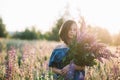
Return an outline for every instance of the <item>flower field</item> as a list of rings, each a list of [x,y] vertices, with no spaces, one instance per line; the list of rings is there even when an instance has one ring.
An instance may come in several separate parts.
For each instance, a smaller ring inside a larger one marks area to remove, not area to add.
[[[34,41],[18,40],[14,40],[0,39],[0,80],[53,80],[53,74],[48,66],[49,57],[50,57],[52,51],[56,45],[60,44],[61,43],[49,41],[40,41],[32,40]],[[86,73],[86,80],[120,80],[120,47],[108,47],[112,52],[118,56],[118,58],[115,58],[109,61],[105,60],[104,61],[103,63],[98,62],[96,66],[92,67],[86,67],[85,71]]]

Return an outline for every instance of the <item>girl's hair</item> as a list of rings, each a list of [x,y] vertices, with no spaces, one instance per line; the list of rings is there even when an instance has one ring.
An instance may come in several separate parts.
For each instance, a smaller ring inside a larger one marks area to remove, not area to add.
[[[64,23],[63,23],[59,31],[59,35],[61,40],[64,41],[65,44],[68,44],[68,40],[69,40],[68,36],[68,32],[70,29],[72,25],[72,24],[76,24],[77,25],[75,21],[71,20],[68,20]]]

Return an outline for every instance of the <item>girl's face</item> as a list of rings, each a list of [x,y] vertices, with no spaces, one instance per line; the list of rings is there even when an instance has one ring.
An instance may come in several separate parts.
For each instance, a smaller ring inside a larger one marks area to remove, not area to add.
[[[76,36],[77,32],[77,26],[74,22],[71,26],[69,31],[68,32],[68,38],[71,39],[72,39]]]

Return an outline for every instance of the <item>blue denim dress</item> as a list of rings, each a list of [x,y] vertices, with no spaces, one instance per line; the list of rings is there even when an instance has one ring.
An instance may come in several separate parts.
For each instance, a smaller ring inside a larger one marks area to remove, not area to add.
[[[54,49],[51,55],[49,62],[49,67],[55,67],[59,69],[61,69],[65,66],[62,65],[62,60],[66,55],[67,57],[67,51],[70,49],[68,48],[58,48]],[[83,76],[85,76],[85,71],[83,70],[80,71],[76,70],[74,72],[74,80],[83,80],[85,79],[80,79],[80,74],[82,73]],[[55,74],[54,77],[55,80],[59,80],[57,78],[61,75],[58,74]]]

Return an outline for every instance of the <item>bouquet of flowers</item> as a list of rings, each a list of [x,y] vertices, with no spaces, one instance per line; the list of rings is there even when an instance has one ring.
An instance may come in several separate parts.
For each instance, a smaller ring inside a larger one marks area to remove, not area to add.
[[[112,54],[110,50],[109,50],[105,44],[101,43],[98,41],[97,40],[95,36],[96,35],[94,35],[91,33],[86,32],[82,32],[78,34],[77,35],[77,36],[72,42],[69,46],[69,50],[66,57],[63,59],[64,65],[65,65],[69,64],[72,59],[76,65],[83,66],[91,66],[96,65],[96,60],[100,60],[98,61],[103,62],[102,58],[103,58],[108,60],[112,58],[110,57],[116,57],[116,56]]]
[[[66,65],[70,63],[70,61],[73,61],[76,65],[83,66],[92,66],[96,65],[97,61],[97,60],[101,62],[103,62],[102,58],[103,60],[103,58],[108,60],[112,58],[110,57],[117,57],[111,53],[111,52],[104,43],[99,42],[94,34],[91,33],[84,30],[86,29],[84,28],[85,24],[84,21],[82,25],[83,27],[82,31],[78,33],[76,37],[74,38],[72,42],[69,46],[69,50],[66,57],[63,59],[63,64]]]

